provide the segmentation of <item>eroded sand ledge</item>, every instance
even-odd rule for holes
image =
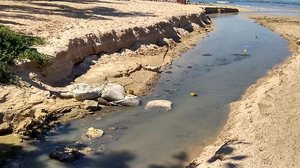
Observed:
[[[82,62],[87,57],[91,55],[106,53],[114,53],[126,49],[136,50],[142,45],[148,45],[152,44],[162,46],[168,43],[166,40],[172,40],[179,43],[183,37],[188,33],[210,24],[210,22],[202,11],[198,14],[192,14],[174,17],[166,21],[163,21],[153,25],[145,27],[136,27],[123,30],[107,32],[103,34],[95,35],[97,34],[89,34],[82,38],[71,39],[66,50],[59,51],[56,55],[52,65],[41,73],[43,73],[42,81],[51,85],[58,83],[64,83],[66,79],[71,77],[74,65]]]
[[[300,46],[300,18],[287,17],[253,16],[252,18],[262,25],[267,27],[280,34],[289,41],[291,50],[293,51],[293,55],[281,65],[275,68],[265,77],[257,81],[257,83],[251,86],[240,100],[231,104],[229,118],[224,128],[221,132],[216,142],[205,148],[202,154],[189,165],[192,167],[206,168],[223,167],[247,167],[251,168],[270,167],[300,167],[300,155],[299,157],[300,145],[299,141],[300,137],[299,127],[300,121],[300,87],[299,83],[300,79]]]

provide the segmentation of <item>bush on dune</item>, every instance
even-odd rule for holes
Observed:
[[[33,46],[38,45],[45,44],[45,42],[42,38],[28,36],[22,33],[20,33],[13,31],[7,27],[5,26],[0,25],[0,83],[11,83],[13,80],[13,74],[10,67],[13,66],[16,59],[28,59],[32,61],[36,61],[39,66],[41,67],[47,65],[50,61],[50,60],[49,56],[37,52],[36,48],[32,48]]]

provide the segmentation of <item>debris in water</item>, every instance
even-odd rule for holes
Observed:
[[[198,96],[198,94],[194,92],[191,92],[190,95],[194,97]]]
[[[201,55],[203,56],[212,56],[212,54],[206,53],[204,54]]]

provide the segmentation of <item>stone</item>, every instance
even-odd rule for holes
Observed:
[[[109,106],[110,104],[108,101],[103,98],[99,97],[97,100],[97,102],[101,105]]]
[[[100,107],[98,102],[93,100],[84,100],[83,105],[84,103],[84,109],[91,111],[96,111],[101,109],[101,107]]]
[[[198,96],[198,94],[193,92],[189,94],[194,97]]]
[[[125,95],[125,90],[123,86],[116,84],[107,84],[104,88],[102,94],[102,96],[101,97],[107,100],[112,101],[118,101],[124,99]]]
[[[60,149],[56,149],[56,150],[51,152],[49,155],[50,158],[53,159],[57,160],[61,162],[69,162],[79,159],[82,155],[77,149],[68,147],[67,147]]]
[[[142,68],[145,70],[150,71],[158,73],[161,72],[161,67],[159,66],[151,66],[147,65]]]
[[[167,100],[154,100],[147,102],[147,103],[145,107],[146,111],[147,110],[158,108],[163,108],[168,111],[169,110],[173,109],[172,108],[172,102]]]
[[[126,96],[125,96],[123,100],[116,102],[114,103],[124,106],[139,106],[141,102],[141,100],[139,99],[140,98],[134,95],[128,95]]]
[[[0,136],[10,134],[14,131],[13,130],[11,126],[8,122],[3,122],[5,123],[1,123],[0,126]]]
[[[72,93],[75,98],[76,99],[80,101],[87,100],[93,100],[98,98],[101,97],[102,92],[104,88],[104,86],[102,85],[90,85],[83,83],[79,83],[81,84],[77,84],[71,85],[67,87],[70,93]]]
[[[104,131],[100,129],[96,129],[92,127],[88,128],[87,132],[85,134],[87,138],[92,139],[100,137],[104,134]]]
[[[297,43],[295,44],[300,45],[300,39],[295,42]]]

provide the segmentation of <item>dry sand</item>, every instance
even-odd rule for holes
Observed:
[[[287,17],[253,16],[260,24],[267,27],[280,34],[290,42],[290,47],[293,52],[293,56],[276,68],[275,68],[265,77],[261,79],[247,90],[244,96],[238,101],[231,104],[230,114],[227,124],[220,134],[216,142],[210,146],[206,147],[200,157],[194,160],[193,167],[209,168],[222,167],[229,168],[244,167],[255,168],[276,167],[280,168],[285,167],[300,167],[300,145],[299,141],[300,137],[300,77],[300,47],[296,44],[296,40],[300,38],[300,18]]]
[[[0,1],[0,24],[8,25],[14,29],[24,32],[27,34],[46,38],[48,43],[44,52],[50,55],[60,50],[68,45],[70,39],[85,37],[88,34],[97,34],[107,32],[113,30],[122,30],[135,27],[146,27],[162,21],[166,21],[174,16],[180,16],[195,13],[200,13],[203,11],[198,5],[184,5],[173,3],[154,2],[135,0],[129,1],[107,0],[56,0],[52,1],[41,0],[37,1]]]

